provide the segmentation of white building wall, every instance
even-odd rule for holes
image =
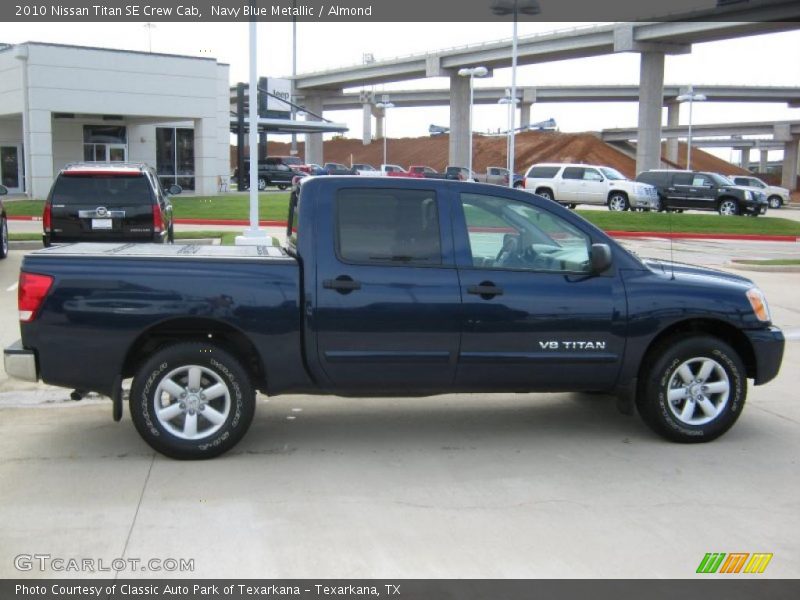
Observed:
[[[128,127],[128,159],[156,165],[156,125],[195,127],[195,165],[196,193],[201,194],[216,194],[218,177],[229,172],[228,67],[213,60],[32,43],[0,52],[0,114],[20,114],[19,125],[0,123],[0,134],[20,134],[14,143],[28,142],[26,150],[29,187],[33,197],[40,198],[47,194],[55,174],[66,164],[83,159],[83,125],[91,122],[104,123],[99,116],[112,115],[124,117],[119,123]],[[74,113],[76,118],[53,118],[54,113]],[[23,83],[27,71],[27,110]],[[98,115],[98,120],[87,120],[84,115]]]
[[[9,48],[0,52],[0,115],[4,115],[21,114],[23,110],[23,91],[22,72],[23,62],[16,57],[15,48]]]

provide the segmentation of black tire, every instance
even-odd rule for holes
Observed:
[[[138,432],[151,447],[166,456],[178,459],[206,459],[218,456],[235,446],[245,434],[252,421],[255,408],[255,394],[250,379],[238,360],[225,351],[211,344],[190,342],[174,344],[161,349],[140,367],[135,376],[130,395],[129,404],[132,418]],[[221,383],[224,390],[223,395],[216,394],[213,399],[206,400],[202,393]],[[173,395],[161,386],[168,385],[177,390],[182,388],[184,396]],[[156,393],[162,398],[162,417],[156,413]],[[194,368],[200,370],[195,383],[191,379]],[[163,410],[174,406],[175,410],[165,415]],[[190,417],[194,423],[194,438],[189,423]],[[213,409],[214,419],[209,419]]]
[[[289,185],[285,184],[278,184],[277,187],[279,190],[283,191],[287,189]]]
[[[551,200],[555,200],[552,190],[551,190],[547,188],[539,188],[541,189],[537,189],[535,193],[545,199]]]
[[[571,204],[567,204],[566,207],[571,210],[574,210],[577,206],[577,204],[573,203],[569,203]]]
[[[9,246],[9,240],[7,220],[4,215],[0,221],[0,259],[4,259],[8,256]]]
[[[522,181],[518,181],[516,182],[515,182],[513,187],[516,189],[524,188],[524,184]]]
[[[768,204],[770,209],[780,209],[783,205],[783,199],[779,196],[770,196],[768,199]]]
[[[615,192],[610,194],[607,200],[608,210],[616,212],[623,212],[629,210],[630,207],[627,195],[620,192]]]
[[[718,205],[718,213],[723,216],[732,216],[739,215],[741,211],[740,212],[739,204],[734,200],[730,198],[723,198]]]
[[[175,240],[174,235],[174,223],[171,223],[168,230],[168,235],[167,237],[168,243],[173,244]]]
[[[658,434],[672,441],[683,443],[698,443],[711,441],[722,435],[732,427],[741,413],[745,403],[747,391],[746,371],[740,357],[726,342],[712,336],[695,334],[670,338],[648,353],[641,375],[636,402],[639,412],[646,424]],[[713,370],[702,380],[694,379],[690,385],[684,385],[686,380],[681,374],[684,366],[689,368],[688,375],[698,378],[703,375],[703,368],[708,362],[713,363]],[[723,393],[708,392],[711,386],[726,386],[728,391]],[[668,394],[670,390],[678,396],[670,400]],[[712,409],[710,416],[705,407]]]

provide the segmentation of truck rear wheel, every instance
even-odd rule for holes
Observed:
[[[729,345],[717,338],[704,334],[672,338],[650,352],[643,371],[637,398],[637,407],[643,419],[651,429],[670,440],[683,443],[696,443],[714,440],[732,427],[743,410],[747,392],[746,371],[739,356]]]
[[[247,431],[254,415],[255,394],[247,373],[233,356],[214,345],[202,343],[180,343],[163,348],[152,356],[136,373],[130,395],[129,405],[133,421],[139,433],[152,448],[169,457],[180,459],[204,459],[218,456],[235,446]]]

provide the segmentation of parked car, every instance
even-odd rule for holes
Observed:
[[[509,172],[508,168],[489,166],[487,169],[485,174],[476,174],[477,181],[487,183],[498,185],[508,186],[509,180]],[[525,178],[517,173],[514,173],[514,188],[524,188],[525,184]]]
[[[735,184],[727,178],[717,173],[680,170],[653,170],[640,173],[635,180],[652,185],[657,189],[662,209],[669,210],[684,209],[715,211],[722,215],[744,215],[757,216],[766,213],[768,205],[765,194]]]
[[[445,170],[445,175],[447,179],[462,181],[471,181],[478,182],[478,176],[467,167],[451,166],[447,166]]]
[[[272,156],[267,158],[268,161],[278,162],[284,164],[297,172],[301,172],[310,173],[310,168],[299,156]]]
[[[329,162],[324,164],[322,168],[327,175],[357,175],[358,173],[355,168],[344,165],[340,163]]]
[[[355,169],[358,175],[366,176],[376,176],[381,174],[376,168],[369,164],[365,163],[356,163],[351,166]]]
[[[308,163],[309,170],[308,175],[324,175],[326,174],[322,166],[318,164],[314,163]]]
[[[790,190],[782,187],[769,185],[762,180],[752,176],[729,176],[732,182],[738,186],[748,187],[756,190],[766,195],[769,208],[778,209],[790,202]]]
[[[565,163],[540,163],[530,167],[525,177],[525,189],[536,194],[572,208],[580,204],[604,205],[613,211],[623,211],[631,209],[660,210],[657,191],[653,186],[631,181],[615,169],[605,166]]]
[[[58,173],[45,202],[42,219],[44,247],[58,243],[88,241],[105,242],[174,242],[172,207],[168,197],[182,192],[181,186],[171,185],[165,192],[154,168],[142,163],[86,163],[69,164]]]
[[[280,190],[284,190],[291,186],[292,178],[298,173],[278,160],[269,158],[258,163],[258,188],[261,192],[270,186],[275,186]],[[249,189],[249,161],[245,161],[244,166],[244,180],[241,190],[245,190]],[[235,171],[234,178],[238,177]]]
[[[446,179],[447,177],[445,173],[440,173],[431,167],[422,165],[411,165],[408,169],[408,176],[410,177],[419,178]]]
[[[408,177],[409,173],[399,165],[389,164],[380,164],[380,171],[381,175],[385,176],[394,177]]]
[[[637,410],[652,429],[670,440],[692,443],[714,440],[732,427],[744,408],[748,379],[761,386],[778,375],[784,347],[784,335],[773,325],[764,293],[743,276],[681,264],[639,259],[598,228],[552,201],[518,190],[465,182],[357,177],[309,177],[290,198],[285,247],[161,247],[79,244],[39,250],[23,257],[18,298],[22,339],[4,350],[8,376],[110,395],[115,420],[122,418],[122,380],[134,378],[128,398],[133,423],[146,442],[168,456],[187,459],[214,457],[233,447],[245,435],[256,408],[255,390],[271,395],[290,393],[334,394],[359,397],[474,392],[592,391],[617,394],[622,412]],[[65,308],[77,311],[77,323]],[[113,291],[113,302],[102,302]]]
[[[9,238],[6,212],[2,201],[0,201],[0,259],[4,259],[7,257],[9,248]],[[0,185],[0,196],[4,196],[8,194],[8,189],[4,186]]]

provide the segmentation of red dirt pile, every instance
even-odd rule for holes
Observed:
[[[524,132],[516,136],[516,172],[524,173],[530,165],[541,162],[571,162],[612,166],[630,178],[635,176],[635,159],[607,144],[591,133],[575,133],[541,132]],[[441,171],[447,166],[449,147],[448,135],[413,138],[388,139],[388,162],[406,167],[410,165],[427,165]],[[357,139],[338,138],[324,142],[324,156],[326,161],[337,162],[348,165],[352,163],[369,163],[376,167],[383,162],[383,145],[380,139],[367,146]],[[473,141],[474,157],[473,168],[478,172],[485,171],[487,166],[506,166],[506,137],[475,136]],[[696,169],[731,174],[748,173],[738,167],[694,147],[692,154],[692,166]],[[268,155],[289,155],[289,144],[268,141]],[[679,165],[685,165],[685,144],[680,144]],[[303,142],[298,142],[299,156],[304,154]]]

